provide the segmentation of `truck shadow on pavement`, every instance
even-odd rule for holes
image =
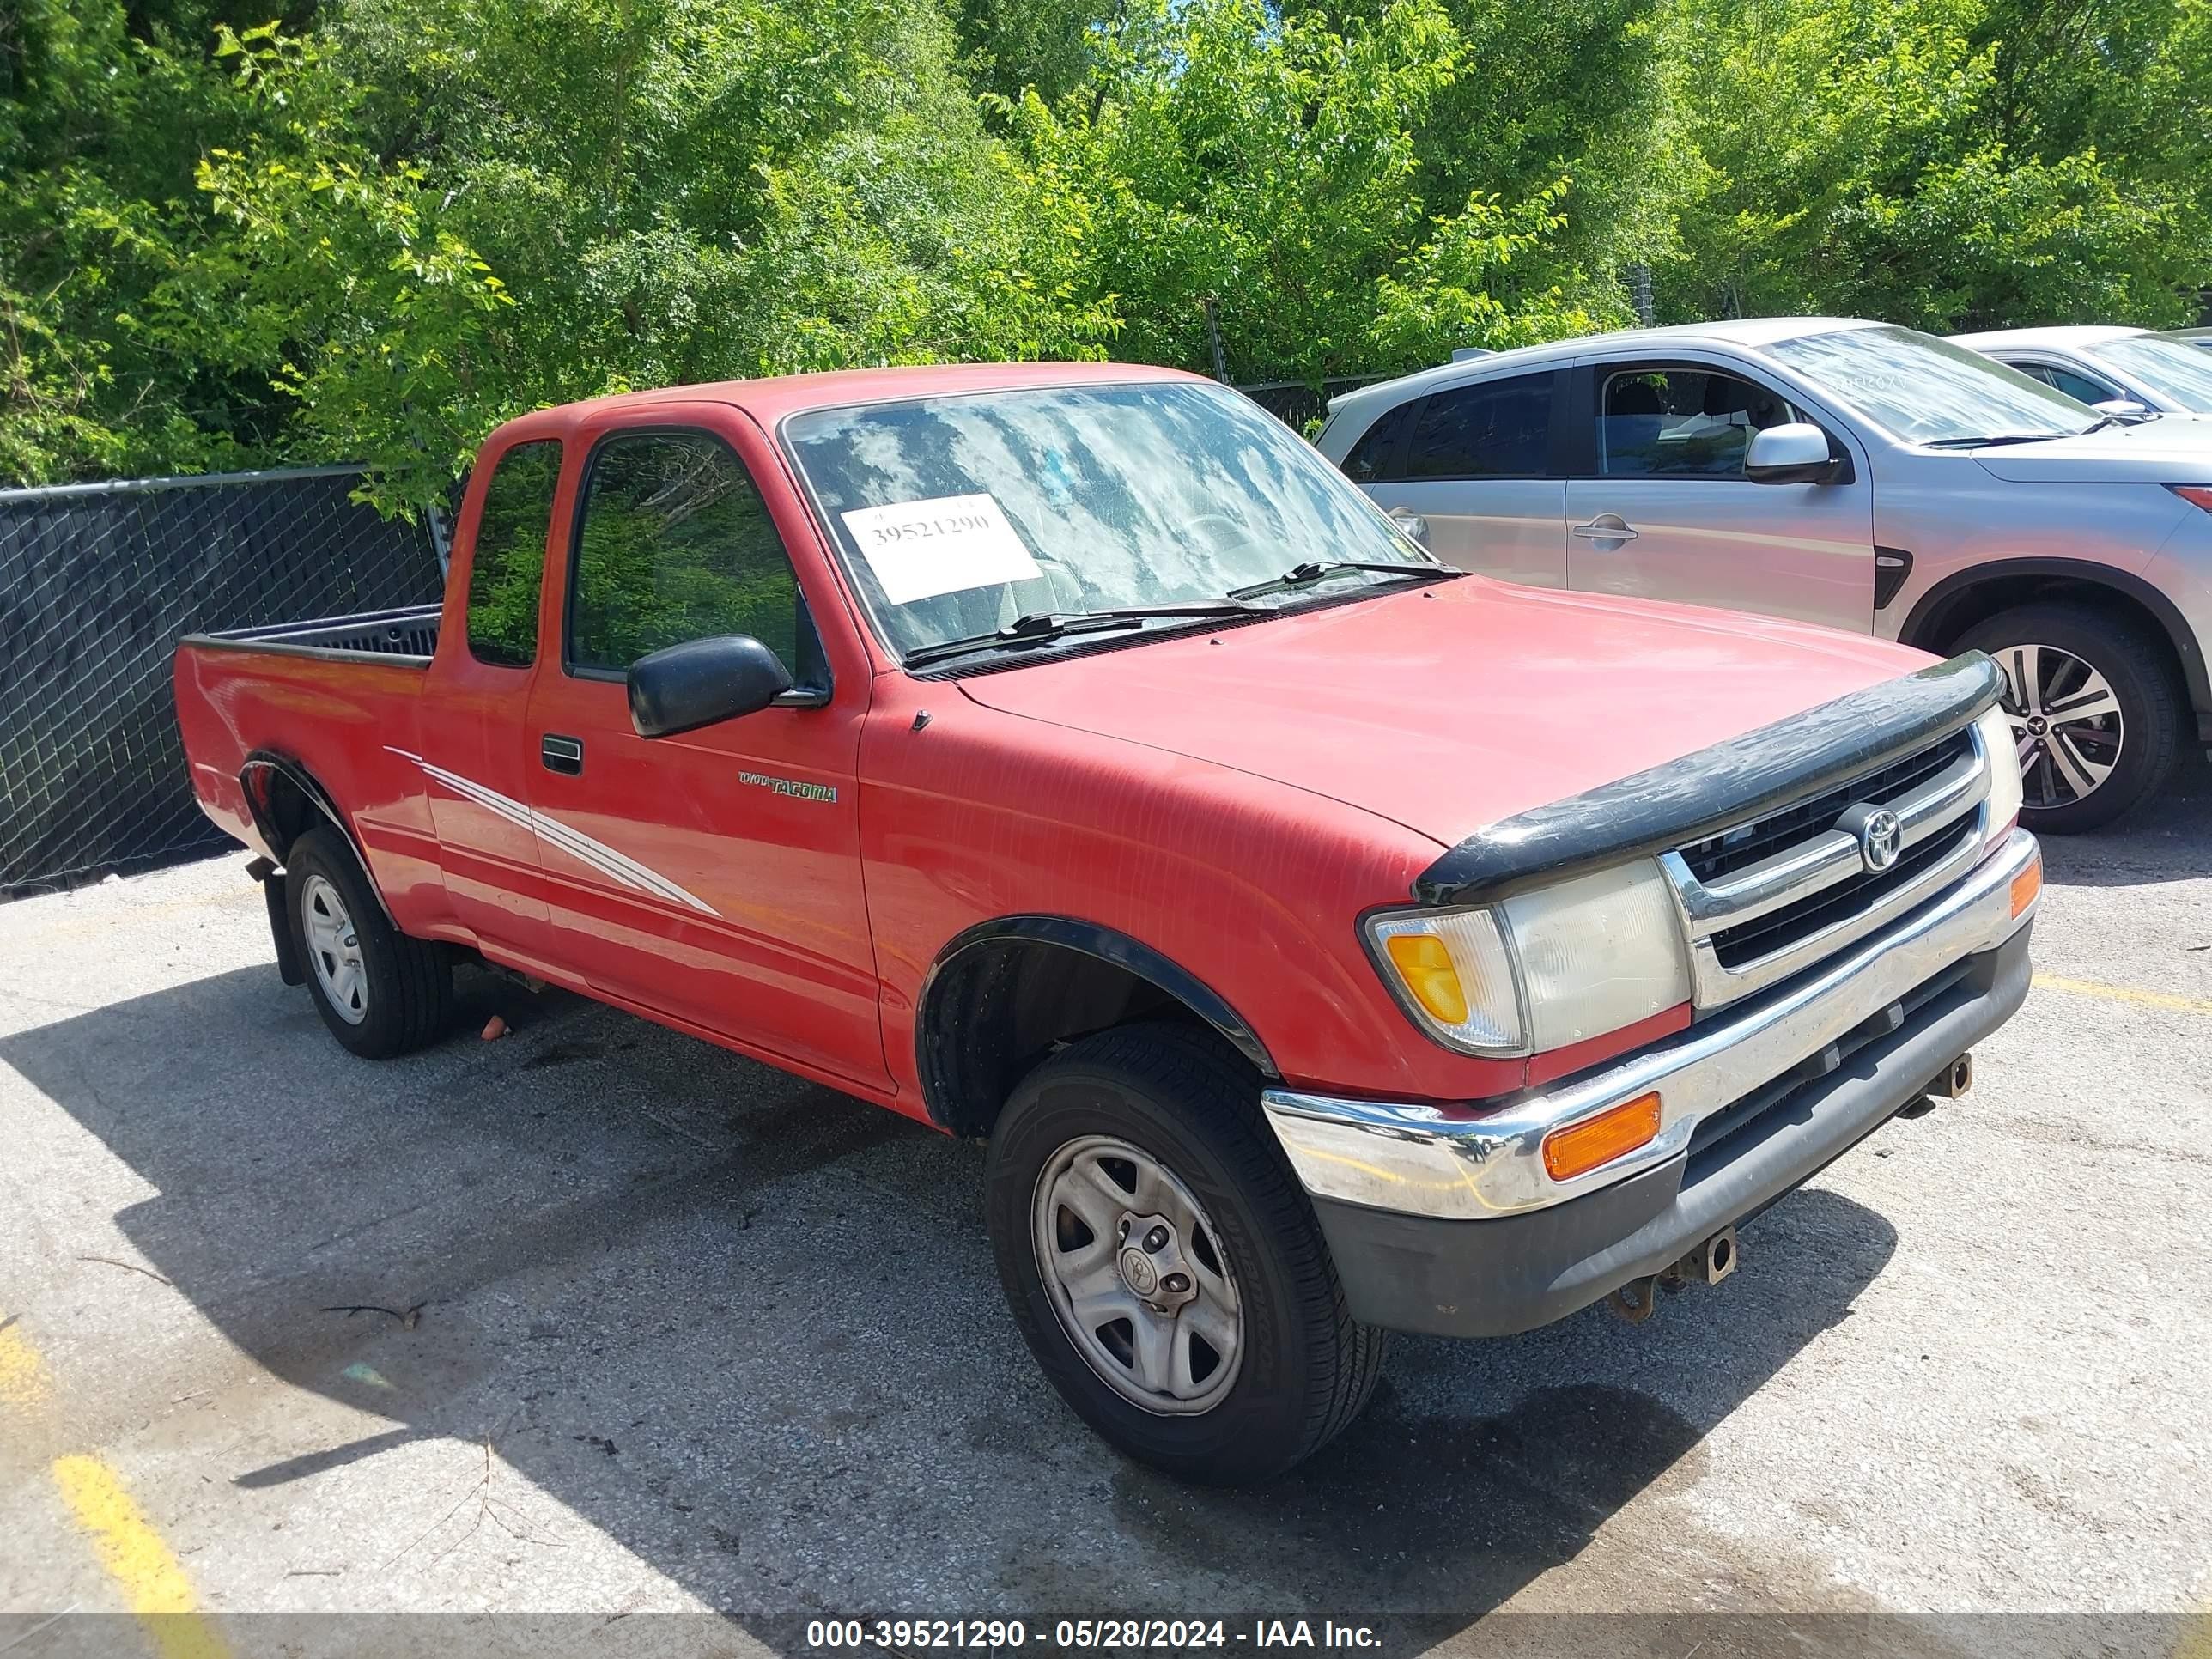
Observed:
[[[740,1624],[820,1609],[902,1614],[1426,1613],[1459,1628],[1566,1563],[1578,1563],[1579,1605],[1648,1605],[1647,1582],[1669,1576],[1717,1604],[1761,1604],[1763,1583],[1809,1595],[1771,1554],[1748,1564],[1674,1498],[1694,1487],[1711,1432],[1812,1341],[1841,1322],[1896,1246],[1882,1218],[1826,1189],[1802,1191],[1747,1231],[1744,1267],[1728,1285],[1666,1299],[1653,1322],[1634,1329],[1595,1310],[1531,1336],[1481,1346],[1401,1340],[1375,1406],[1335,1446],[1284,1481],[1256,1493],[1190,1490],[1119,1460],[1091,1438],[1039,1377],[1005,1313],[980,1218],[981,1152],[872,1108],[594,1005],[475,982],[471,1019],[503,1006],[516,1030],[375,1066],[339,1052],[298,994],[261,967],[194,981],[0,1039],[0,1059],[96,1136],[155,1191],[117,1218],[129,1241],[228,1343],[196,1328],[111,1357],[118,1375],[94,1403],[118,1431],[153,1420],[205,1466],[210,1552],[268,1527],[343,1468],[346,1577],[316,1581],[327,1605],[388,1607],[440,1600],[489,1551],[516,1606],[591,1601],[592,1530]],[[437,1519],[487,1465],[486,1443],[526,1481],[509,1535],[472,1537]],[[184,1317],[150,1280],[76,1277],[63,1305],[143,1295],[149,1320]],[[559,1544],[558,1591],[531,1592],[540,1548]],[[264,1372],[331,1402],[311,1408]]]

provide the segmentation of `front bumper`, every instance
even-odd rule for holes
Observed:
[[[1791,985],[1595,1073],[1492,1110],[1344,1100],[1272,1089],[1262,1097],[1270,1121],[1315,1204],[1356,1317],[1387,1328],[1445,1334],[1503,1334],[1546,1323],[1669,1265],[1720,1228],[1759,1213],[1917,1097],[1951,1061],[2008,1018],[2027,994],[2029,908],[2012,915],[2012,884],[2039,856],[2032,836],[2019,832],[1949,891]],[[1542,1169],[1541,1142],[1551,1131],[1656,1089],[1662,1097],[1661,1133],[1645,1147],[1568,1182],[1553,1182]]]

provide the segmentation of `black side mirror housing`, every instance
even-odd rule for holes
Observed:
[[[793,688],[789,671],[769,647],[754,637],[732,635],[704,638],[664,648],[639,659],[628,670],[627,691],[634,727],[641,737],[650,738],[676,734],[760,711]]]

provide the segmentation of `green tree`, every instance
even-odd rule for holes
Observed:
[[[2212,269],[2201,167],[2176,158],[2204,144],[2203,82],[2184,93],[2179,76],[2154,76],[2141,101],[2162,112],[2154,121],[2100,66],[2040,61],[2006,0],[1720,0],[1682,9],[1674,20],[1674,87],[1683,116],[1676,166],[1687,184],[1677,255],[1660,273],[1664,308],[1675,316],[1827,311],[1873,316],[1936,330],[2069,320],[2179,322],[2193,309],[2186,293]],[[2161,51],[2181,51],[2202,23],[2185,25]],[[2023,103],[2024,77],[2043,88]],[[2136,148],[2106,151],[2100,136]],[[2194,125],[2179,115],[2195,100]]]
[[[1032,94],[1009,113],[1029,166],[1087,202],[1086,292],[1118,309],[1124,324],[1116,354],[1191,367],[1211,367],[1206,305],[1213,301],[1231,379],[1309,378],[1416,366],[1444,344],[1508,343],[1545,326],[1583,328],[1619,312],[1618,290],[1553,256],[1567,186],[1550,179],[1527,201],[1502,204],[1487,192],[1458,196],[1433,215],[1421,192],[1418,131],[1465,67],[1465,44],[1436,0],[1399,0],[1340,27],[1316,12],[1279,15],[1260,0],[1155,0],[1131,6],[1100,38],[1088,83],[1054,106]]]
[[[18,0],[0,11],[0,478],[35,483],[118,471],[202,469],[274,454],[288,410],[223,314],[199,318],[184,352],[147,305],[216,228],[194,187],[194,160],[208,146],[247,143],[266,113],[212,58],[213,30],[234,8],[185,4],[125,7],[111,0]]]

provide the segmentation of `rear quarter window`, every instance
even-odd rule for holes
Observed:
[[[1340,469],[1353,483],[1363,483],[1382,481],[1391,476],[1389,467],[1412,404],[1401,404],[1389,410],[1374,420],[1346,456]]]
[[[1398,471],[1406,479],[1470,479],[1491,477],[1542,477],[1549,475],[1555,374],[1549,370],[1455,387],[1432,394],[1414,406]]]
[[[471,562],[466,630],[469,650],[477,660],[499,666],[524,667],[536,660],[539,601],[552,506],[562,462],[562,444],[555,439],[519,443],[500,456],[485,490]]]

